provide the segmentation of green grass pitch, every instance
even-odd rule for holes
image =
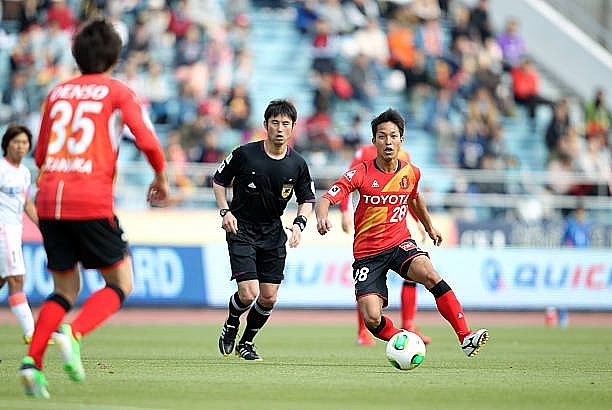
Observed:
[[[217,350],[218,325],[106,325],[96,330],[84,340],[82,354],[87,376],[83,383],[71,383],[63,373],[57,349],[50,345],[45,361],[45,370],[51,395],[49,400],[25,398],[16,378],[17,367],[27,348],[20,343],[20,331],[16,325],[0,325],[0,409],[124,410],[175,409],[267,409],[327,409],[331,410],[358,409],[474,410],[535,409],[541,410],[610,409],[612,405],[612,329],[603,327],[580,327],[560,328],[500,326],[490,328],[491,339],[477,357],[468,359],[463,354],[449,326],[424,326],[422,330],[434,338],[423,364],[414,371],[397,371],[386,361],[383,341],[374,347],[356,346],[354,325],[289,325],[269,323],[255,340],[264,362],[249,363],[234,356],[222,357]]]

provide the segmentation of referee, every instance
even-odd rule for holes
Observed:
[[[268,319],[277,300],[277,293],[284,276],[287,239],[290,247],[298,246],[309,215],[312,211],[315,200],[309,169],[303,157],[288,145],[297,117],[297,110],[293,104],[285,100],[272,100],[265,111],[263,125],[268,134],[264,140],[248,143],[235,149],[219,166],[213,178],[213,189],[222,220],[221,227],[225,230],[232,274],[231,279],[236,281],[238,289],[229,299],[229,311],[219,339],[219,348],[222,355],[228,356],[236,349],[236,355],[246,360],[261,361],[252,340]],[[294,193],[298,204],[297,214],[291,227],[286,228],[289,233],[288,239],[280,218]],[[247,311],[246,326],[237,345],[236,340],[242,315]],[[232,185],[232,201],[228,203],[227,190]]]

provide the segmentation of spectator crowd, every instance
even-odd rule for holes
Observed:
[[[310,41],[312,60],[310,71],[314,93],[312,122],[316,123],[296,142],[304,151],[324,149],[332,154],[345,148],[350,152],[355,146],[346,146],[333,127],[335,112],[346,109],[345,100],[359,104],[358,112],[369,113],[377,96],[390,90],[400,91],[404,96],[402,109],[413,128],[424,129],[435,143],[437,164],[451,168],[512,172],[523,167],[521,153],[509,149],[518,145],[514,141],[506,141],[508,128],[522,128],[527,135],[521,136],[534,150],[538,143],[546,144],[547,156],[534,170],[548,170],[550,174],[546,192],[552,195],[609,195],[612,178],[610,126],[610,113],[605,104],[604,88],[597,89],[592,101],[577,102],[579,118],[571,118],[570,104],[577,104],[570,96],[553,97],[546,95],[541,86],[541,76],[532,56],[527,53],[528,40],[522,36],[518,16],[508,17],[502,31],[496,32],[492,26],[488,0],[479,0],[468,5],[458,1],[416,0],[411,1],[339,0],[303,0],[296,4],[296,28]],[[507,185],[503,183],[473,182],[454,186],[451,192],[507,194],[529,193],[530,186]],[[575,182],[576,178],[559,178],[560,174],[579,176],[580,183]],[[516,131],[509,137],[517,138]]]
[[[526,123],[530,138],[544,142],[549,156],[540,168],[551,173],[547,192],[560,195],[610,195],[611,166],[610,113],[605,104],[605,88],[595,90],[592,100],[581,102],[580,118],[572,118],[571,97],[551,98],[542,91],[536,61],[527,54],[527,40],[521,34],[519,18],[510,16],[501,32],[493,30],[488,0],[477,0],[469,5],[453,0],[303,0],[294,2],[245,0],[27,0],[11,2],[12,8],[5,7],[0,42],[1,91],[0,120],[3,126],[14,121],[27,125],[37,133],[41,101],[54,84],[76,73],[70,54],[71,35],[83,20],[100,15],[113,22],[125,44],[115,75],[132,87],[144,102],[177,174],[174,183],[180,187],[207,184],[207,178],[192,178],[183,171],[187,163],[218,163],[232,147],[226,141],[241,143],[263,137],[259,121],[252,122],[254,55],[250,40],[253,7],[271,7],[274,12],[293,10],[295,28],[303,40],[296,45],[311,57],[308,72],[294,74],[306,77],[312,93],[311,107],[300,108],[307,116],[294,134],[293,144],[308,157],[320,162],[341,161],[348,163],[359,145],[369,140],[367,120],[380,105],[381,96],[389,92],[402,94],[403,106],[395,107],[406,115],[409,127],[419,128],[429,135],[435,147],[437,164],[450,168],[507,171],[521,167],[521,157],[508,148],[506,125],[519,121]],[[467,192],[504,193],[517,190],[502,184],[471,183],[462,185]],[[335,119],[340,111],[352,120],[347,130],[337,129]],[[588,182],[575,184],[558,177],[570,174],[583,175]]]

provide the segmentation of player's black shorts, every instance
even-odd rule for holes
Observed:
[[[261,283],[280,284],[284,278],[284,271],[286,256],[286,244],[287,238],[281,222],[265,224],[252,224],[238,221],[238,234],[226,233],[232,276],[237,282],[256,279]]]
[[[399,245],[378,254],[372,256],[356,259],[353,264],[353,277],[355,286],[356,300],[365,295],[374,294],[379,295],[383,300],[383,307],[388,306],[388,297],[387,274],[389,270],[393,270],[405,279],[407,279],[407,272],[411,262],[417,255],[424,255],[429,257],[428,253],[420,249],[413,239],[408,239]]]
[[[128,244],[123,231],[116,216],[112,218],[78,221],[56,220],[39,220],[39,227],[43,237],[44,246],[47,256],[47,268],[54,271],[62,271],[71,270],[78,261],[87,269],[99,269],[109,267],[118,263],[128,254]]]

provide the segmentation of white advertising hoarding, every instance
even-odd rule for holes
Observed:
[[[428,249],[436,269],[452,287],[466,309],[540,309],[550,306],[589,310],[612,310],[612,254],[609,250],[547,249],[519,249],[434,248]],[[280,289],[278,306],[313,308],[351,308],[355,303],[352,276],[352,256],[350,246],[333,246],[305,245],[294,249],[288,249],[285,279]],[[225,307],[229,297],[236,289],[235,283],[229,280],[230,272],[226,244],[212,244],[205,247],[205,266],[207,289],[207,302],[213,306]],[[399,308],[401,280],[394,272],[389,273],[389,307]],[[420,308],[435,308],[435,302],[431,294],[419,286],[418,304]]]

